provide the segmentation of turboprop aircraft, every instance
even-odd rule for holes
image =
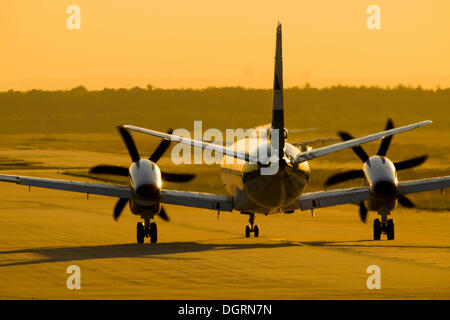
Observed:
[[[166,133],[128,125],[118,128],[133,163],[127,168],[103,165],[92,168],[93,172],[129,176],[130,185],[126,186],[8,175],[0,175],[0,181],[13,182],[22,185],[101,195],[119,198],[114,209],[114,218],[118,218],[126,204],[129,203],[131,212],[145,220],[137,224],[137,243],[143,243],[145,237],[149,237],[151,242],[157,242],[157,233],[156,222],[150,222],[158,216],[168,221],[168,216],[161,204],[171,204],[222,211],[235,211],[249,215],[249,223],[244,230],[247,238],[252,232],[255,237],[259,237],[259,227],[254,224],[255,214],[293,213],[297,210],[307,210],[349,203],[359,203],[380,198],[380,185],[391,185],[396,188],[398,196],[416,192],[445,188],[450,186],[450,176],[403,182],[398,182],[397,177],[393,178],[391,162],[381,162],[374,166],[367,165],[366,172],[371,182],[368,186],[310,193],[304,193],[310,179],[310,172],[308,161],[347,148],[351,148],[429,124],[432,121],[425,121],[383,131],[358,138],[351,138],[345,141],[311,150],[302,150],[287,142],[287,131],[284,126],[283,80],[282,70],[281,23],[277,25],[272,121],[269,134],[261,138],[247,138],[239,140],[230,146],[226,146],[179,136],[170,132]],[[218,194],[162,189],[162,179],[170,179],[170,174],[163,174],[156,163],[167,148],[167,144],[170,140],[176,142],[213,151],[223,156],[221,176],[228,194]],[[158,149],[157,156],[149,159],[142,159],[128,130],[134,130],[164,139],[161,143],[165,146]],[[186,175],[172,180],[187,181],[193,177]]]

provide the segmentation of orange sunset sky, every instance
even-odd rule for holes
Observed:
[[[101,89],[105,87],[145,87],[148,83],[161,88],[224,86],[236,86],[270,88],[272,84],[276,24],[279,20],[283,25],[283,46],[285,87],[302,86],[307,82],[316,87],[332,86],[336,84],[393,86],[400,83],[429,88],[450,87],[450,0],[380,0],[302,1],[229,0],[225,1],[181,0],[156,1],[148,0],[0,0],[0,90],[41,88],[46,89],[64,89],[82,85],[90,89]],[[81,10],[81,30],[69,30],[66,25],[68,5],[77,4]],[[372,4],[381,7],[381,30],[369,30],[365,24],[369,16],[365,10]]]

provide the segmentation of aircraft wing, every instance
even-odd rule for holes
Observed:
[[[249,162],[258,163],[260,162],[256,156],[246,152],[235,150],[234,149],[213,143],[183,137],[171,134],[160,132],[153,130],[143,128],[130,125],[124,125],[125,128],[147,134],[164,139],[192,146],[214,151],[222,154]]]
[[[365,186],[365,187],[350,188],[316,192],[303,194],[297,199],[295,203],[298,209],[303,210],[307,210],[338,205],[353,203],[358,203],[362,201],[368,200],[373,196],[369,188]],[[443,177],[433,178],[428,179],[414,180],[401,182],[398,184],[399,190],[399,194],[406,194],[448,188],[450,187],[450,176]]]
[[[294,160],[296,163],[300,163],[306,161],[329,154],[347,148],[353,147],[362,144],[366,143],[402,132],[423,126],[433,122],[428,120],[409,125],[388,130],[365,136],[326,146],[309,151],[304,152],[298,155],[298,157]]]
[[[206,193],[183,191],[170,190],[166,190],[162,189],[161,192],[161,203],[173,204],[178,205],[200,208],[216,210],[225,211],[232,211],[234,206],[233,205],[233,200],[231,196]]]
[[[338,205],[352,203],[358,203],[365,200],[369,200],[372,196],[369,187],[358,187],[356,188],[352,188],[340,189],[328,191],[322,191],[318,192],[306,193],[302,195],[296,200],[296,204],[299,210],[307,210]]]
[[[122,198],[129,199],[133,198],[133,193],[131,187],[114,185],[85,182],[52,179],[7,175],[0,175],[0,181],[11,182],[26,186],[60,190],[99,195]]]
[[[53,179],[7,175],[0,175],[0,181],[11,182],[26,186],[60,190],[106,196],[128,199],[133,199],[133,193],[131,188],[127,186],[94,183]],[[167,190],[162,189],[161,192],[161,202],[164,203],[200,208],[224,211],[233,211],[233,201],[231,196],[211,194],[207,193]]]
[[[438,189],[442,189],[450,187],[450,176],[445,176],[443,177],[424,179],[401,182],[399,184],[399,193],[402,194],[416,193],[418,192],[429,191]]]

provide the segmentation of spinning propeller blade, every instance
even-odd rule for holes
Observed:
[[[352,147],[352,149],[355,153],[361,160],[362,162],[366,162],[369,158],[367,154],[361,146],[354,146],[356,147]],[[345,141],[350,140],[355,138],[351,135],[349,133],[340,131],[338,134],[342,139],[343,140]]]
[[[413,208],[415,207],[414,203],[405,196],[404,195],[400,195],[399,197],[398,195],[398,202],[403,206],[407,208]]]
[[[114,220],[116,220],[120,217],[121,213],[123,210],[128,201],[128,199],[120,198],[117,202],[114,208],[113,214]]]
[[[196,174],[187,174],[173,173],[161,172],[161,176],[162,180],[169,182],[186,182],[190,181],[196,177]]]
[[[393,135],[392,135],[382,139],[377,155],[381,156],[385,156],[388,150],[390,144],[393,137]],[[394,128],[394,125],[392,119],[388,119],[385,129],[385,130],[389,130]]]
[[[133,139],[127,129],[126,129],[122,126],[118,126],[119,131],[124,141],[129,153],[133,163],[140,160],[140,157]]]
[[[171,142],[171,141],[163,139],[150,157],[149,160],[155,163],[159,160],[169,147]],[[174,129],[169,129],[167,132],[168,134],[172,134],[173,130]]]
[[[128,176],[128,169],[124,167],[105,165],[100,165],[90,169],[89,173],[106,174],[122,176]]]
[[[325,181],[325,186],[328,186],[353,179],[359,178],[363,178],[364,174],[362,170],[351,170],[353,171],[348,171],[336,174],[328,178],[326,182]]]
[[[394,163],[395,167],[397,171],[412,168],[420,165],[426,161],[428,157],[428,155],[424,155],[422,156],[421,156],[413,158],[399,162]]]
[[[161,206],[161,209],[159,215],[162,219],[166,221],[170,221],[170,220],[163,206]]]
[[[359,214],[360,218],[363,223],[366,223],[368,210],[364,203],[364,201],[361,201],[359,205]]]

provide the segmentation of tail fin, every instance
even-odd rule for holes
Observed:
[[[283,89],[283,81],[282,58],[282,31],[281,24],[278,22],[276,40],[275,65],[274,77],[273,96],[272,126],[272,129],[278,129],[278,148],[274,148],[279,150],[279,158],[282,159],[284,155],[284,144],[285,140],[284,133],[284,112]]]

